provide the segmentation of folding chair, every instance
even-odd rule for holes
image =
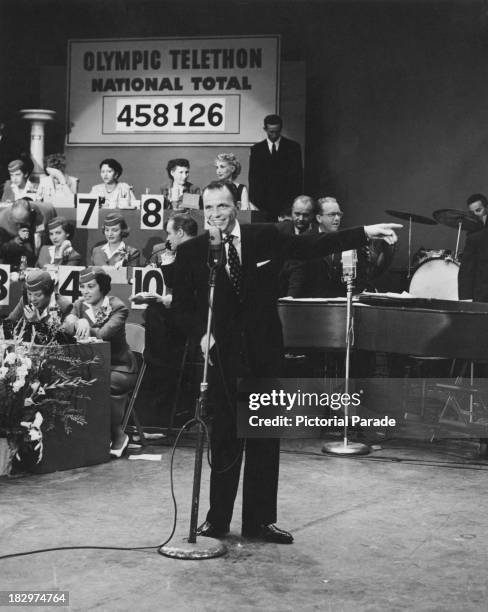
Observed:
[[[134,409],[134,407],[146,369],[146,364],[143,356],[145,344],[145,328],[138,324],[126,323],[126,336],[127,342],[131,350],[135,354],[138,364],[138,374],[135,386],[130,395],[130,399],[127,406],[122,423],[122,430],[126,430],[129,419],[131,415],[139,435],[141,444],[144,445],[146,440],[142,426]]]

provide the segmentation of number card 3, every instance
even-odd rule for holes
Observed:
[[[141,229],[152,230],[163,230],[163,220],[164,196],[152,195],[141,195]]]
[[[99,225],[99,197],[91,194],[83,194],[79,193],[76,198],[76,228],[93,229],[98,229]]]
[[[0,264],[0,306],[5,305],[9,305],[10,278],[10,265]]]

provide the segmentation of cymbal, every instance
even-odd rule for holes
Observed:
[[[418,223],[430,225],[435,225],[438,223],[433,219],[419,214],[400,211],[390,210],[385,210],[386,213],[396,218],[413,222]]]
[[[458,229],[461,225],[461,229],[467,231],[475,231],[482,228],[481,223],[474,218],[473,215],[464,211],[455,209],[441,209],[434,211],[433,216],[438,222],[451,228]]]

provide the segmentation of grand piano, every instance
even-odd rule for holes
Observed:
[[[488,304],[431,299],[398,297],[394,298],[376,294],[362,294],[353,301],[353,349],[414,356],[418,358],[432,357],[461,360],[468,366],[476,362],[488,362]],[[282,323],[286,350],[322,351],[345,349],[346,329],[346,300],[308,299],[282,299],[277,306]],[[466,434],[481,438],[484,447],[488,436],[488,398],[486,380],[453,380],[441,382],[430,381],[440,396],[443,392],[446,400],[436,417],[437,421],[433,434],[443,425],[463,430]],[[405,406],[405,398],[396,397],[399,411]],[[482,448],[482,453],[486,455],[486,448]],[[469,374],[471,367],[464,369]]]
[[[362,294],[353,301],[354,335],[354,348],[371,351],[421,356],[430,356],[478,361],[488,361],[488,304],[417,298],[394,298],[371,294]],[[295,348],[324,350],[345,348],[346,310],[345,300],[309,299],[281,299],[277,307],[282,321],[285,347],[289,349]]]

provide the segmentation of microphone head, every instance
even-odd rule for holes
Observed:
[[[219,247],[222,243],[222,234],[220,229],[214,226],[210,226],[208,227],[209,235],[209,240],[211,248]]]

